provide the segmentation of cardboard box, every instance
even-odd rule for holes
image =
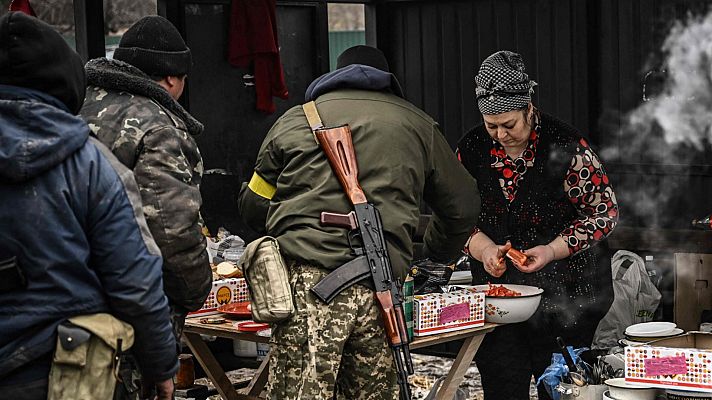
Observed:
[[[189,316],[204,316],[218,313],[217,309],[220,305],[245,301],[249,301],[249,294],[247,284],[244,278],[231,278],[222,280],[214,281],[212,285],[211,291],[201,309],[197,311],[189,313]]]
[[[680,336],[652,341],[645,345],[637,346],[626,346],[625,351],[625,380],[630,383],[662,388],[675,388],[706,392],[712,392],[712,333],[691,332]]]
[[[674,319],[678,327],[687,331],[699,329],[702,310],[712,310],[712,254],[675,253],[674,306]]]
[[[485,296],[483,292],[478,292],[473,288],[466,288],[446,293],[440,293],[414,296],[414,336],[423,336],[477,327],[484,325],[484,317]]]

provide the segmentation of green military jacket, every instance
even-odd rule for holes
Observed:
[[[428,115],[400,97],[386,92],[349,89],[339,89],[319,96],[315,101],[324,126],[350,125],[359,169],[358,178],[368,200],[378,208],[382,216],[386,241],[394,273],[402,278],[413,257],[413,237],[417,229],[423,203],[427,203],[433,215],[424,237],[424,254],[433,258],[446,259],[456,256],[475,224],[480,208],[480,200],[475,181],[459,162],[434,121]],[[321,211],[348,213],[352,208],[324,153],[316,142],[300,105],[287,111],[272,127],[261,146],[251,182],[243,185],[239,200],[239,211],[245,221],[255,230],[276,237],[285,257],[332,270],[353,258],[345,229],[319,225]]]
[[[203,170],[202,159],[193,136],[201,133],[203,126],[178,104],[164,89],[135,67],[120,61],[101,58],[89,61],[86,67],[88,85],[85,103],[80,113],[98,139],[106,145],[121,162],[133,171],[141,193],[144,213],[150,230],[163,256],[163,277],[165,291],[173,307],[178,307],[178,312],[200,309],[211,288],[212,276],[206,249],[206,241],[201,231],[200,209],[202,202],[199,188]]]

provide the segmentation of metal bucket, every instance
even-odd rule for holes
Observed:
[[[603,393],[608,389],[608,385],[588,385],[580,387],[573,384],[561,383],[557,388],[561,393],[560,400],[601,400],[603,397]]]

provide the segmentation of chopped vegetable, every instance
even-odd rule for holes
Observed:
[[[508,297],[512,297],[521,296],[521,293],[513,290],[509,289],[502,285],[493,285],[488,282],[489,288],[485,292],[486,296]]]

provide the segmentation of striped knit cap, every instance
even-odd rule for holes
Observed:
[[[478,106],[481,113],[487,115],[498,114],[524,108],[531,100],[531,96],[534,91],[533,87],[537,85],[534,81],[529,79],[528,75],[525,71],[525,66],[521,55],[510,51],[498,51],[484,60],[475,79],[476,86],[475,90]]]

